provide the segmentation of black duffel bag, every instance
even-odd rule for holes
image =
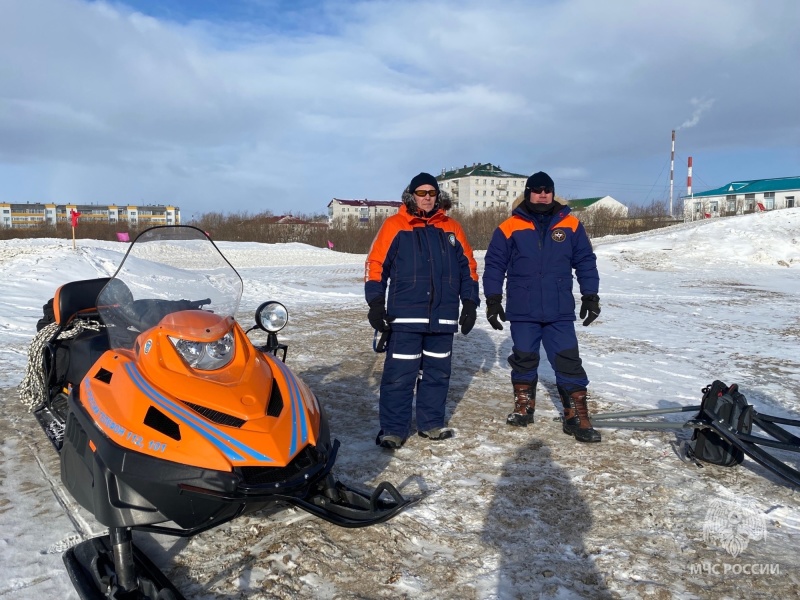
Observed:
[[[753,406],[748,404],[744,395],[739,392],[736,383],[729,386],[717,380],[702,390],[703,396],[700,411],[695,419],[702,422],[727,428],[738,434],[750,434],[753,418]],[[744,461],[744,452],[710,428],[695,429],[689,445],[695,458],[702,461],[722,466],[736,466]]]

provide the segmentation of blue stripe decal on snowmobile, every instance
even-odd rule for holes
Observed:
[[[155,403],[194,430],[213,445],[225,454],[228,459],[235,461],[245,460],[242,456],[226,445],[219,439],[221,432],[207,425],[186,410],[176,405],[153,389],[132,365],[126,365],[126,369],[135,385]]]
[[[216,441],[208,437],[201,429],[213,436],[219,441],[226,442],[254,459],[270,462],[275,462],[271,458],[259,452],[230,436],[225,432],[207,423],[188,410],[156,391],[131,364],[126,366],[135,384],[146,392],[150,390],[150,397],[190,426],[192,422],[198,427],[191,427],[227,454],[235,451],[225,446],[221,445]],[[233,460],[244,461],[244,458],[236,454]],[[141,388],[146,385],[146,389]]]
[[[292,407],[292,435],[290,447],[290,457],[295,454],[297,447],[297,420],[299,416],[302,418],[303,413],[298,401],[298,390],[292,374],[281,361],[275,360],[273,362],[282,372],[288,388],[290,396],[290,403]]]
[[[293,410],[293,419],[292,438],[290,450],[290,455],[293,456],[297,448],[297,433],[296,420],[300,418],[301,438],[301,443],[305,444],[308,438],[306,416],[301,394],[294,374],[280,361],[274,359],[273,363],[278,366],[283,373],[286,381],[289,388]]]
[[[180,416],[172,407],[161,402],[162,397],[155,392],[150,391],[141,385],[136,380],[136,374],[129,370],[129,374],[134,382],[140,390],[154,402],[178,419],[188,425],[185,419]],[[243,460],[243,458],[225,446],[220,444],[200,430],[198,433],[219,449],[231,460]],[[90,406],[94,412],[103,415],[98,406],[91,389],[90,383],[87,380],[86,385],[87,396],[90,402]],[[104,421],[105,426],[110,426],[116,433],[120,434],[113,426]]]
[[[237,453],[232,446],[244,453],[257,460],[274,463],[273,459],[242,443],[221,430],[205,422],[188,410],[162,395],[149,384],[133,364],[126,364],[125,368],[134,384],[154,402],[197,432],[225,454],[229,459],[237,461],[245,461],[244,457]]]

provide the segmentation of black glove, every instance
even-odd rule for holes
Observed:
[[[373,329],[380,332],[388,331],[390,328],[387,322],[386,309],[385,311],[384,300],[381,296],[372,300],[369,304],[368,320]]]
[[[465,335],[471,331],[476,321],[477,315],[477,307],[476,303],[470,300],[464,300],[462,303],[462,308],[458,324],[461,325],[461,333]]]
[[[503,325],[497,320],[506,321],[506,317],[502,305],[502,295],[498,295],[487,296],[486,303],[486,312],[487,318],[491,325],[496,330],[503,330]]]
[[[580,318],[585,319],[582,325],[587,326],[595,320],[599,315],[601,311],[600,306],[600,300],[598,295],[594,294],[588,294],[581,297],[582,302],[580,312]]]

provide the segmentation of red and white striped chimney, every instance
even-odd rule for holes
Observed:
[[[688,165],[687,186],[687,195],[692,197],[692,158],[690,155],[688,158]]]

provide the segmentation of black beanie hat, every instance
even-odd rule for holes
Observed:
[[[532,189],[538,187],[548,187],[553,188],[553,192],[555,196],[554,187],[554,182],[550,176],[544,172],[540,171],[532,175],[527,179],[525,187],[525,198],[528,199]]]
[[[429,174],[430,173],[421,172],[412,179],[407,189],[411,194],[418,188],[423,185],[429,185],[433,186],[438,194],[440,191],[438,183],[435,177]]]

